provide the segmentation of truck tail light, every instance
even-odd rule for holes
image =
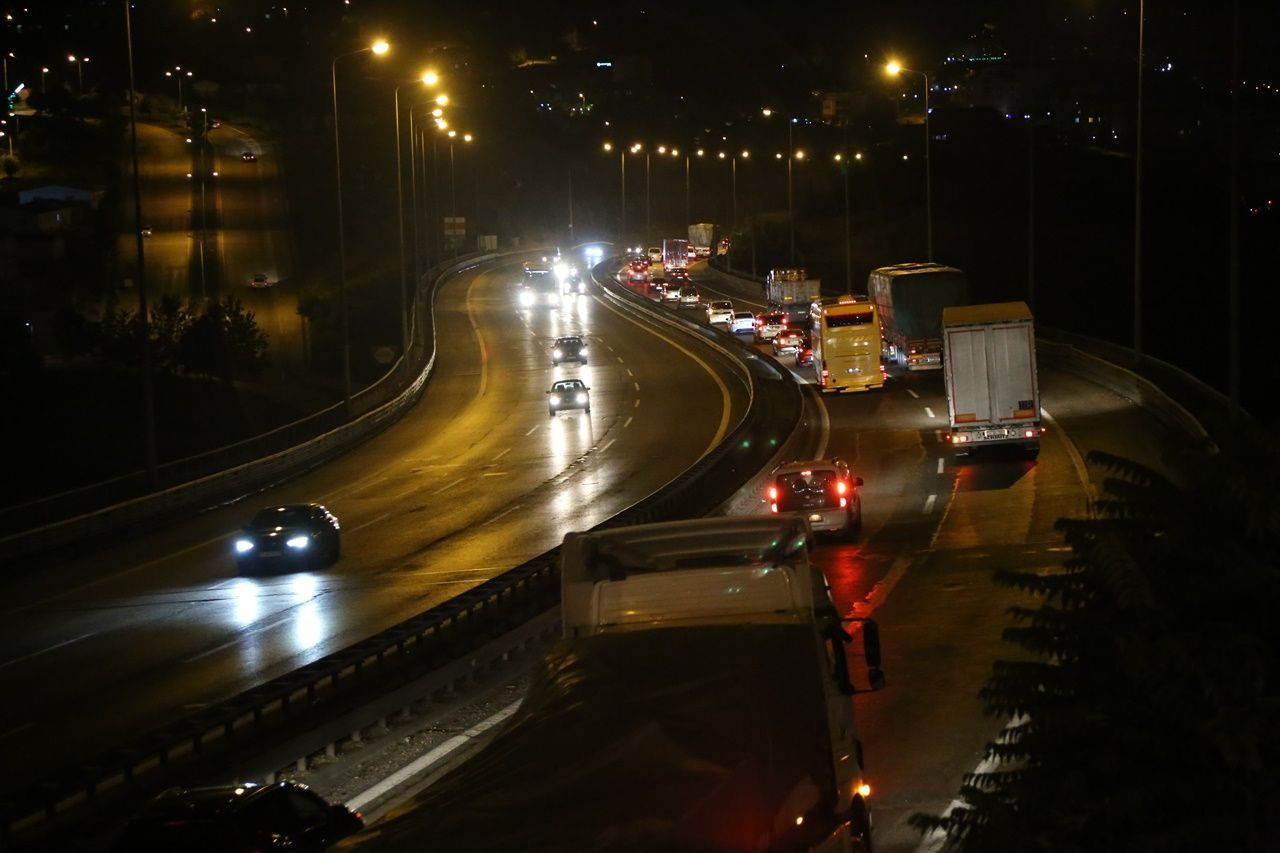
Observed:
[[[950,439],[952,444],[967,443],[969,440],[969,436],[965,434],[951,434]]]
[[[1037,433],[1036,429],[1025,429],[1024,432],[1024,437],[1029,438],[1036,437]]]

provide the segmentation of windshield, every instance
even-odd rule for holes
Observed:
[[[778,510],[782,511],[834,507],[839,505],[839,497],[836,485],[838,478],[834,470],[827,469],[777,475],[776,481]]]
[[[574,390],[580,389],[584,387],[582,382],[577,380],[568,380],[570,381],[557,382],[552,386],[553,390],[561,391]]]
[[[566,337],[557,339],[556,346],[569,347],[582,345],[582,340],[577,337]]]
[[[261,510],[254,516],[250,526],[255,529],[271,529],[277,527],[295,527],[307,525],[309,517],[309,509],[305,507],[283,507]]]
[[[731,310],[732,306],[732,302],[722,301],[716,301],[711,303],[713,308],[719,310]]]

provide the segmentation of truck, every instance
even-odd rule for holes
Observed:
[[[537,669],[525,699],[501,731],[477,753],[399,806],[350,847],[363,850],[454,849],[489,850],[870,850],[869,784],[863,772],[863,750],[854,721],[853,693],[883,687],[878,629],[870,619],[841,620],[821,571],[810,563],[814,536],[802,514],[784,514],[656,523],[566,535],[560,552],[563,636]],[[854,688],[845,622],[856,623],[869,686]]]
[[[785,311],[793,322],[802,322],[807,319],[810,305],[821,298],[820,280],[808,277],[806,268],[777,268],[770,270],[766,277],[765,288],[766,301],[773,309]]]
[[[716,227],[713,223],[696,223],[688,226],[688,244],[695,249],[698,257],[709,257],[715,237]]]
[[[950,430],[946,440],[957,455],[963,456],[983,447],[1006,446],[1024,450],[1032,459],[1038,454],[1042,432],[1033,320],[1029,307],[1023,301],[944,308],[942,318],[944,377]]]
[[[674,271],[687,271],[688,263],[688,241],[681,239],[663,239],[662,244],[662,260],[664,271],[668,278],[674,275],[679,278],[681,274]]]
[[[933,263],[905,263],[877,268],[869,274],[868,293],[876,304],[882,327],[882,359],[913,371],[942,369],[942,311],[946,307],[967,305],[969,301],[969,286],[965,274],[957,268]]]

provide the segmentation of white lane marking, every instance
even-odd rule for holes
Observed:
[[[925,412],[929,418],[934,418],[936,417],[933,411],[930,407],[925,407]]]
[[[468,318],[480,350],[481,373],[479,387],[475,398],[482,397],[486,389],[488,366],[488,355],[483,338],[475,317],[472,299],[474,287],[484,276],[476,276],[468,287],[465,298],[465,305]]]
[[[376,784],[357,794],[347,802],[347,808],[354,810],[362,810],[408,780],[426,771],[472,739],[504,721],[514,714],[523,700],[518,700],[459,735],[455,735]]]
[[[633,420],[633,416],[629,416],[624,423],[624,428],[625,428],[629,427]]]
[[[619,363],[624,363],[624,359],[620,356],[617,356],[617,359]]]
[[[934,432],[936,440],[940,443],[943,443],[943,437],[941,429],[935,429]]]
[[[386,519],[392,515],[392,512],[388,511],[368,521],[364,522],[349,529],[347,534],[352,534],[367,527]]]
[[[908,388],[906,392],[916,399],[919,399],[919,394],[912,389]]]
[[[538,425],[535,425],[529,429],[524,435],[529,436],[538,429]]]
[[[292,621],[292,615],[244,633],[232,640],[226,642],[185,659],[182,663],[192,663],[235,645],[242,640]]]
[[[606,344],[606,348],[611,352],[616,352],[612,346]]]
[[[511,451],[512,448],[508,447],[497,454],[492,458],[496,461],[504,456]]]
[[[640,401],[641,400],[637,399],[634,402],[634,408],[638,408],[640,405]]]
[[[508,472],[486,472],[481,475],[484,477],[504,477],[508,475]]]
[[[627,375],[630,377],[634,377],[634,374],[630,368],[626,369]]]
[[[90,632],[36,651],[20,657],[9,660],[0,665],[0,670],[27,660],[70,645],[92,636],[98,632]]]
[[[945,466],[944,458],[940,457],[937,461],[937,473],[940,474],[944,473],[944,464]]]
[[[640,390],[640,386],[638,382],[634,382],[636,383],[633,383],[635,390],[638,391]]]
[[[438,495],[446,491],[463,482],[465,478],[460,477],[432,492],[431,495]]]
[[[21,725],[0,734],[0,740],[6,739],[14,735],[18,734],[34,727],[37,724],[34,722],[28,722],[28,723]]]
[[[495,522],[518,509],[521,505],[517,504],[510,507],[497,515],[482,523],[482,526],[486,526]]]
[[[928,514],[933,510],[936,500],[936,494],[930,494],[927,498],[924,505],[923,514]]]
[[[612,438],[598,450],[601,452],[604,452],[615,443],[616,439]]]

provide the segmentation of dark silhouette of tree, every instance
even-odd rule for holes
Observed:
[[[1020,659],[998,661],[982,695],[989,713],[1011,723],[987,749],[996,769],[967,777],[957,806],[944,817],[916,814],[911,821],[919,830],[945,830],[951,848],[966,851],[1275,850],[1280,843],[1280,679],[1275,655],[1280,637],[1280,500],[1275,485],[1280,466],[1277,437],[1249,426],[1235,428],[1218,447],[1182,446],[1168,456],[1172,479],[1128,460],[1095,452],[1089,457],[1111,472],[1093,518],[1058,521],[1073,554],[1058,572],[1001,572],[995,581],[1039,597],[1039,607],[1015,607],[1005,637],[1027,654]]]
[[[20,170],[20,163],[15,157],[4,157],[0,164],[6,178],[11,179],[15,177]]]
[[[192,319],[185,329],[178,344],[179,360],[186,372],[197,375],[217,377],[229,382],[240,376],[256,372],[267,366],[267,337],[258,326],[253,312],[247,310],[238,298],[227,296],[220,300],[209,302],[202,314]]]

